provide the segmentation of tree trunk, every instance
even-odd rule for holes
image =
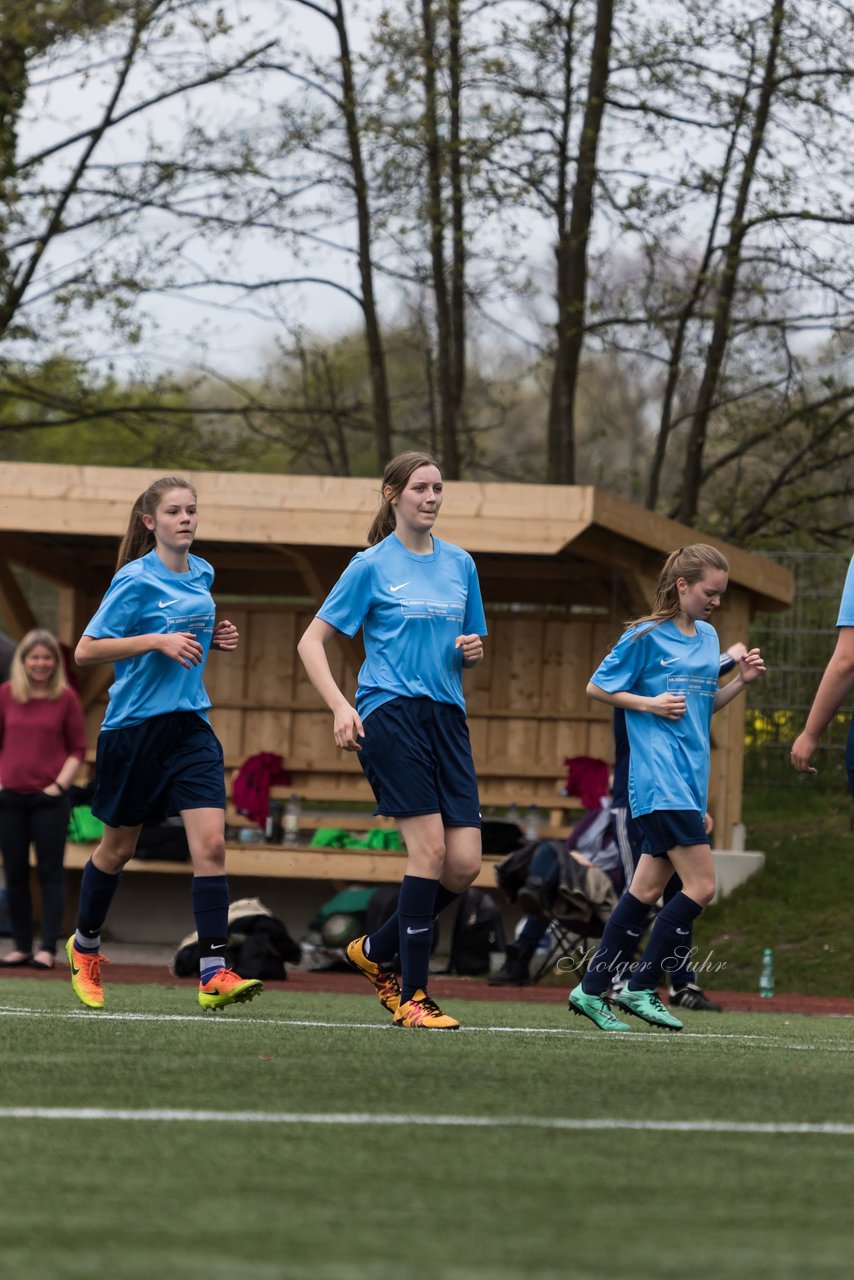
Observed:
[[[466,326],[465,303],[465,239],[461,120],[462,116],[462,79],[461,34],[459,0],[448,0],[449,26],[450,149],[449,154],[452,230],[451,293],[451,364],[452,400],[459,436],[465,440]]]
[[[749,68],[744,93],[740,101],[720,175],[716,195],[715,206],[709,227],[703,257],[696,272],[690,294],[678,317],[667,366],[667,375],[654,453],[650,466],[645,506],[653,511],[657,504],[669,437],[672,426],[674,404],[682,370],[681,363],[689,325],[708,284],[709,269],[714,252],[725,192],[740,132],[746,112],[751,72]]]
[[[453,385],[451,346],[452,332],[444,248],[444,219],[442,195],[442,159],[437,116],[437,62],[435,28],[432,0],[422,0],[422,24],[425,104],[424,119],[425,145],[427,164],[427,208],[434,298],[436,311],[438,400],[441,417],[441,461],[447,479],[459,479],[460,464]]]
[[[557,247],[558,318],[556,334],[557,346],[550,401],[548,454],[550,482],[570,484],[575,482],[575,394],[583,344],[587,285],[588,241],[592,221],[597,159],[609,74],[609,60],[612,35],[614,0],[598,0],[588,89],[578,153],[576,180],[568,226]]]
[[[682,491],[677,517],[683,523],[692,524],[697,514],[701,487],[703,458],[712,407],[717,393],[723,361],[730,334],[730,324],[737,274],[740,266],[745,233],[744,218],[756,164],[763,142],[776,85],[777,63],[785,13],[785,0],[774,0],[771,16],[771,29],[762,83],[753,123],[750,145],[741,176],[725,251],[711,337],[708,345],[703,375],[692,418],[683,477]]]
[[[392,456],[392,426],[385,353],[375,299],[371,247],[372,228],[368,188],[362,153],[360,124],[358,116],[350,46],[343,0],[335,0],[336,8],[334,23],[339,41],[342,83],[342,108],[346,129],[356,204],[358,235],[358,260],[372,396],[376,446],[379,468],[383,469]]]
[[[10,32],[0,35],[0,290],[4,295],[9,287],[10,261],[5,247],[9,228],[8,212],[14,201],[17,149],[17,121],[25,99],[27,83],[26,51]]]

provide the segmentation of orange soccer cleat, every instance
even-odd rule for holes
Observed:
[[[204,1010],[217,1010],[229,1004],[250,1001],[264,988],[260,979],[244,979],[232,970],[223,967],[218,970],[208,982],[199,984],[198,1002]]]
[[[104,993],[101,978],[101,965],[109,962],[98,952],[89,952],[78,950],[74,944],[74,935],[65,943],[71,972],[71,981],[73,990],[83,1004],[90,1008],[99,1009],[104,1008]]]

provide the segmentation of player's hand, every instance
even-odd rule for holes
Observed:
[[[237,627],[227,619],[223,619],[216,624],[213,630],[211,648],[222,651],[231,651],[237,648],[239,641],[239,633]]]
[[[739,660],[739,668],[742,680],[746,684],[755,680],[765,673],[766,669],[764,661],[758,648],[754,648],[746,652]]]
[[[477,665],[482,659],[484,655],[483,640],[478,634],[459,635],[455,641],[455,648],[462,650],[463,666],[470,667]]]
[[[816,774],[817,770],[810,765],[810,760],[818,745],[818,738],[805,730],[801,733],[792,746],[790,759],[792,765],[797,772]]]
[[[686,696],[665,692],[649,699],[648,710],[654,715],[671,720],[677,720],[686,713]]]
[[[344,704],[334,715],[334,734],[336,745],[341,749],[348,751],[358,751],[362,749],[357,739],[365,736],[363,726],[359,716],[355,709],[350,704]]]
[[[202,664],[204,651],[203,647],[192,632],[175,632],[156,636],[157,643],[155,647],[158,651],[186,668],[191,668]]]
[[[737,662],[749,652],[745,643],[738,641],[728,647],[724,652],[736,662]]]

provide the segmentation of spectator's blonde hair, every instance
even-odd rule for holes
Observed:
[[[380,508],[369,530],[367,537],[368,544],[373,546],[391,534],[396,527],[396,518],[392,502],[405,488],[413,473],[422,466],[434,466],[440,469],[435,459],[425,453],[414,451],[408,451],[398,455],[389,461],[383,474],[380,504]]]
[[[676,583],[682,577],[689,586],[699,582],[708,570],[718,570],[729,573],[728,561],[717,549],[707,544],[693,544],[670,553],[660,573],[651,613],[636,619],[626,625],[639,626],[650,624],[647,628],[676,617],[680,610],[679,594]]]
[[[27,703],[33,696],[32,687],[24,665],[25,660],[35,647],[45,647],[54,658],[54,669],[49,680],[45,685],[46,697],[56,700],[68,685],[62,655],[57,639],[50,631],[43,629],[33,629],[25,635],[16,648],[10,668],[10,682],[12,695],[17,703]]]

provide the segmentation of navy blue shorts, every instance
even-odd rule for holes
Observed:
[[[465,714],[457,705],[434,702],[427,698],[398,698],[385,702],[364,720],[365,734],[358,757],[377,800],[375,814],[399,818],[439,813],[446,827],[481,827],[481,819],[477,783]]]
[[[654,856],[666,856],[672,848],[679,846],[689,846],[709,843],[709,837],[704,828],[704,815],[692,810],[659,810],[646,815],[638,816],[635,820],[643,832],[643,841],[642,852]]]
[[[101,732],[98,739],[92,812],[107,825],[133,827],[149,821],[158,821],[186,809],[225,808],[224,760],[221,746],[209,724],[194,712],[179,711],[153,717],[131,726]]]

